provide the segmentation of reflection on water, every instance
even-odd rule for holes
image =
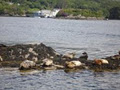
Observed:
[[[10,45],[22,43],[40,43],[40,42],[44,43],[49,46],[53,47],[57,52],[64,53],[69,51],[78,53],[77,54],[79,57],[81,53],[85,51],[89,54],[89,59],[105,57],[106,56],[112,55],[117,53],[120,48],[120,21],[114,21],[116,20],[110,21],[111,20],[105,21],[103,20],[99,21],[95,20],[97,21],[90,20],[92,21],[82,20],[65,20],[34,18],[2,17],[0,17],[0,43]],[[33,71],[21,72],[17,69],[5,68],[1,68],[0,71],[0,90],[92,90],[96,89],[101,90],[107,89],[108,90],[119,90],[120,86],[120,81],[119,79],[120,75],[120,71],[114,72],[95,72],[88,70],[61,70],[43,71],[37,70]]]
[[[1,68],[0,71],[0,82],[1,80],[0,86],[0,90],[35,90],[57,90],[69,90],[67,89],[74,90],[87,90],[100,89],[115,90],[120,88],[120,83],[119,76],[120,78],[120,73],[119,71],[115,72],[95,72],[88,70],[80,70],[74,71],[64,72],[64,70],[60,70],[42,71],[33,71],[21,72],[18,70],[13,68],[13,70],[11,69]]]

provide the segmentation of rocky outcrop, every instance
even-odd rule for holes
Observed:
[[[36,61],[41,60],[45,58],[52,57],[50,56],[54,57],[56,54],[55,55],[55,50],[50,47],[48,47],[45,45],[41,43],[42,44],[31,44],[23,45],[23,44],[11,46],[6,46],[2,44],[0,44],[0,61],[8,61],[12,60],[10,61],[17,60],[24,60],[29,59],[27,60],[32,60]]]
[[[120,52],[116,55],[111,56],[99,59],[92,60],[88,60],[88,54],[86,52],[82,53],[82,55],[78,58],[75,57],[75,53],[70,53],[63,55],[58,53],[53,49],[52,48],[45,45],[41,43],[42,44],[29,44],[25,45],[19,44],[21,45],[8,46],[1,44],[0,45],[0,67],[8,66],[11,67],[19,67],[19,65],[21,69],[30,69],[36,64],[35,68],[39,68],[47,70],[54,69],[64,69],[68,68],[73,69],[84,69],[101,70],[111,70],[120,69]],[[33,65],[29,64],[31,63],[35,63]],[[28,60],[30,61],[25,61]]]

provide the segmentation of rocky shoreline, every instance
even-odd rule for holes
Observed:
[[[76,16],[70,15],[71,16],[63,17],[56,17],[56,19],[63,19],[76,20],[109,20],[107,18],[103,17],[91,17],[79,16],[80,15]]]
[[[88,69],[96,71],[113,70],[119,70],[120,68],[120,53],[119,51],[118,55],[115,55],[99,59],[89,60],[88,61],[88,57],[89,55],[85,52],[83,52],[81,56],[78,58],[75,57],[75,53],[60,54],[55,51],[55,50],[50,47],[47,46],[42,43],[40,44],[22,44],[11,46],[7,46],[3,44],[0,44],[0,67],[17,67],[21,70],[36,69],[42,69],[46,70],[57,69],[63,69],[67,70],[72,69],[76,70],[77,69]]]

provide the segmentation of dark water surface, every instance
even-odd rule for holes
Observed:
[[[120,50],[120,21],[114,20],[109,20],[107,21],[103,20],[97,21],[99,20],[93,21],[95,20],[65,20],[37,18],[28,18],[8,17],[0,17],[0,43],[10,45],[22,43],[43,43],[54,48],[57,52],[61,53],[70,52],[76,52],[77,56],[80,56],[82,52],[87,51],[89,56],[89,59],[98,58],[99,58],[112,55],[117,54],[118,50]],[[84,71],[78,70],[80,71],[74,72],[66,73],[62,70],[50,71],[45,72],[43,71],[36,71],[30,72],[30,74],[21,75],[21,74],[22,73],[17,70],[1,68],[0,71],[0,90],[69,90],[67,89],[74,90],[92,90],[96,89],[119,90],[120,88],[120,73],[119,71],[115,72],[102,72]]]

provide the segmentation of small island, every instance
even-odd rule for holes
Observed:
[[[21,70],[37,69],[41,70],[46,70],[61,69],[68,70],[75,69],[73,70],[80,69],[84,69],[82,70],[88,69],[96,71],[101,71],[108,70],[106,71],[115,70],[119,70],[120,68],[120,50],[119,53],[116,55],[115,55],[107,57],[99,58],[101,59],[88,60],[89,54],[88,56],[87,52],[83,52],[78,58],[75,56],[75,53],[72,53],[60,54],[57,52],[52,48],[47,46],[42,43],[38,44],[20,44],[11,46],[7,46],[3,44],[0,44],[0,67],[16,67],[20,69]]]

